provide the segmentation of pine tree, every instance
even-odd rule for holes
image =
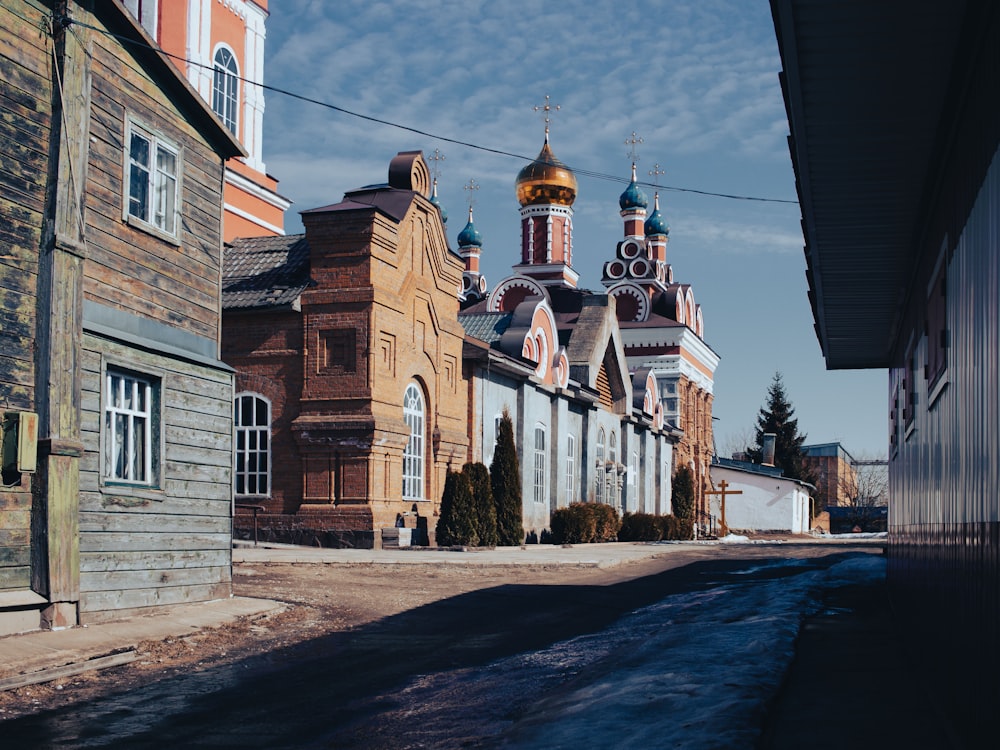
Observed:
[[[477,533],[472,491],[468,477],[462,473],[449,471],[446,476],[436,534],[438,545],[443,546],[461,545],[466,546],[477,546],[479,542]]]
[[[760,463],[763,457],[763,440],[766,433],[775,434],[775,453],[774,464],[783,471],[784,476],[812,484],[816,484],[816,478],[805,462],[802,447],[807,435],[798,433],[797,421],[794,417],[794,409],[788,399],[780,372],[776,372],[768,391],[766,407],[760,409],[755,430],[756,447],[748,448],[748,453],[752,461]]]
[[[496,508],[494,502],[489,470],[483,463],[467,463],[463,468],[463,473],[469,478],[473,499],[474,513],[477,526],[478,537],[480,546],[489,547],[496,546],[498,541]]]
[[[522,544],[524,537],[522,509],[521,480],[513,433],[513,426],[509,412],[505,409],[500,423],[499,432],[490,471],[490,475],[497,520],[498,544],[504,546],[514,546]]]

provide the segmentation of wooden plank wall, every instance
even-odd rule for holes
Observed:
[[[113,38],[94,33],[93,42],[91,112],[87,202],[88,261],[84,283],[85,296],[212,339],[218,338],[220,306],[222,182],[223,162],[173,102],[162,93],[161,81],[155,80]],[[164,240],[122,221],[126,120],[130,115],[183,151],[180,246]]]
[[[81,581],[81,622],[86,623],[121,615],[126,610],[230,596],[231,577],[232,381],[229,372],[183,362],[89,335],[85,335],[82,410],[83,439],[86,449],[81,465],[80,533]],[[132,491],[100,485],[100,448],[102,355],[117,364],[127,364],[139,372],[162,373],[160,407],[162,444],[160,454],[161,489]]]
[[[44,206],[50,124],[50,49],[48,40],[40,31],[44,15],[35,4],[14,2],[0,7],[0,410],[35,410],[34,341],[40,235]],[[0,487],[0,591],[29,588],[30,582],[30,547],[31,477],[23,474],[18,486]]]

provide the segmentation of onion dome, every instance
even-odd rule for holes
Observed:
[[[438,209],[443,223],[447,223],[448,215],[446,211],[440,203],[437,193],[437,178],[435,177],[432,184],[432,193],[429,200]]]
[[[654,197],[654,210],[647,219],[644,224],[644,232],[646,236],[665,235],[669,235],[669,226],[660,211],[658,192]]]
[[[521,206],[537,204],[553,204],[570,206],[574,203],[577,192],[577,181],[573,172],[555,157],[546,138],[545,142],[537,158],[520,171],[516,180],[516,191],[517,199]]]
[[[459,247],[482,247],[482,239],[478,230],[474,227],[472,215],[472,208],[470,205],[469,212],[469,218],[468,222],[464,228],[460,233],[457,239]]]
[[[638,186],[636,180],[636,166],[633,162],[631,181],[627,188],[621,195],[619,199],[619,204],[622,211],[627,210],[640,208],[645,209],[648,204],[648,200],[646,196]]]

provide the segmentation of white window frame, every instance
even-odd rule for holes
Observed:
[[[606,436],[604,428],[600,428],[598,431],[595,449],[596,463],[595,475],[596,479],[595,484],[595,501],[601,503],[605,502],[606,469],[605,462],[605,448]]]
[[[574,502],[574,495],[576,483],[576,439],[574,435],[567,435],[566,474],[565,478],[566,486],[566,498],[567,504]]]
[[[405,390],[403,400],[403,411],[404,421],[409,429],[409,438],[403,454],[403,484],[402,495],[405,500],[425,500],[425,490],[426,410],[423,392],[418,383],[410,382]]]
[[[105,483],[151,487],[157,484],[154,460],[157,450],[154,438],[159,439],[158,430],[154,430],[154,421],[159,421],[156,406],[159,380],[116,367],[106,367],[103,374],[102,395],[102,449],[101,476]]]
[[[546,503],[548,498],[546,476],[547,453],[546,446],[546,427],[540,423],[535,425],[534,434],[533,461],[533,498],[535,503]]]
[[[157,39],[158,5],[159,0],[124,0],[124,4],[146,30],[153,39]]]
[[[271,402],[259,393],[249,392],[241,392],[234,397],[234,496],[239,497],[270,497],[272,488],[271,481],[272,452],[271,445]],[[251,415],[249,424],[245,423],[243,405],[248,399],[251,403]],[[260,419],[259,408],[262,404],[264,410],[263,419]],[[255,491],[248,491],[252,487]]]
[[[240,78],[238,61],[235,52],[226,45],[219,45],[213,54],[212,109],[219,117],[227,128],[238,137],[238,132],[240,101]]]
[[[130,224],[176,244],[179,236],[182,191],[183,151],[168,139],[133,120],[128,120],[125,139],[123,184],[124,188],[123,207],[123,220]],[[147,145],[145,161],[136,157],[133,144],[143,140]],[[169,161],[173,162],[172,170],[168,168]]]

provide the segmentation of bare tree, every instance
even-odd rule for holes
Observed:
[[[840,477],[840,492],[851,510],[849,516],[854,525],[866,530],[870,528],[888,502],[888,465],[885,459],[868,456],[862,456],[852,461],[851,470]]]
[[[729,459],[741,455],[745,456],[750,449],[756,445],[756,440],[755,431],[752,426],[748,426],[741,429],[727,433],[720,442],[717,448],[717,453],[720,457]]]

